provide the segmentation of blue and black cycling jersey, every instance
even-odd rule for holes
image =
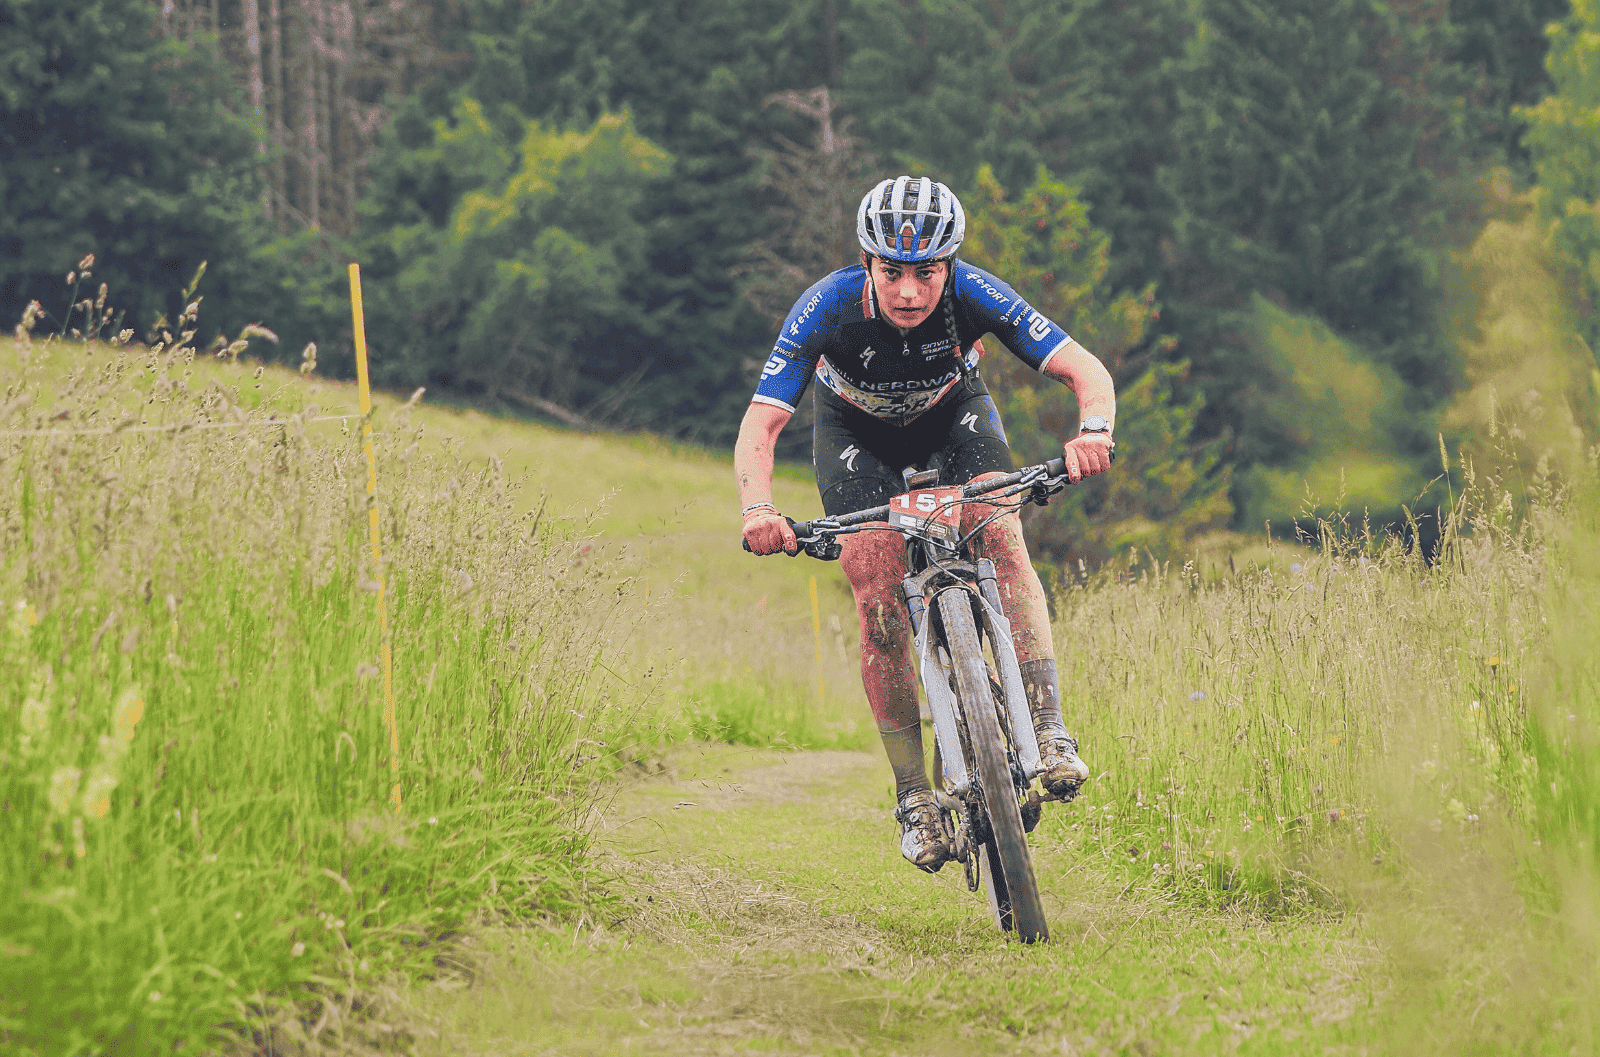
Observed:
[[[834,394],[875,418],[896,425],[906,425],[942,400],[961,378],[960,364],[950,339],[942,305],[921,324],[904,335],[879,315],[874,288],[866,269],[858,264],[831,273],[806,291],[791,310],[762,374],[753,400],[794,411],[813,374]],[[1007,283],[959,258],[954,260],[954,317],[961,355],[973,366],[978,359],[971,345],[986,333],[992,333],[1028,365],[1039,371],[1070,339],[1062,328],[1030,307]]]

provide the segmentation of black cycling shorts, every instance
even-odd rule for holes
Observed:
[[[984,472],[1011,472],[1015,467],[998,411],[982,379],[975,374],[970,383],[960,383],[936,405],[905,426],[889,424],[866,413],[819,384],[815,389],[814,467],[825,514],[833,516],[885,504],[905,490],[902,471],[907,465],[941,469],[941,484],[963,484]]]

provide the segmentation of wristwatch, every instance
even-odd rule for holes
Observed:
[[[1112,430],[1110,421],[1103,416],[1093,415],[1082,420],[1080,427],[1080,434],[1103,434],[1110,438]]]

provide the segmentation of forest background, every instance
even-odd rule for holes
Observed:
[[[1600,387],[1593,350],[1600,327],[1600,27],[1590,0],[1164,0],[679,0],[0,0],[0,316],[49,332],[92,331],[162,341],[200,270],[202,341],[247,339],[249,356],[295,361],[315,341],[324,372],[352,372],[344,263],[362,263],[377,382],[582,428],[643,429],[716,447],[729,446],[778,322],[805,286],[855,257],[851,218],[862,190],[878,177],[910,170],[950,182],[970,211],[965,258],[996,270],[1106,361],[1120,388],[1119,472],[1076,492],[1034,527],[1043,557],[1098,562],[1132,548],[1171,555],[1218,530],[1278,527],[1335,507],[1429,534],[1428,511],[1443,501],[1439,450],[1487,443],[1495,420],[1538,440],[1523,451],[1535,472],[1590,458]],[[1000,354],[984,363],[1020,458],[1039,458],[1075,424],[1075,407]],[[806,458],[810,433],[804,411],[784,436],[788,458]],[[82,286],[79,262],[90,255],[103,292]]]

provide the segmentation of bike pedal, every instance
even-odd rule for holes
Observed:
[[[1032,833],[1040,821],[1042,814],[1042,803],[1036,794],[1032,794],[1020,806],[1021,819],[1025,833]]]

